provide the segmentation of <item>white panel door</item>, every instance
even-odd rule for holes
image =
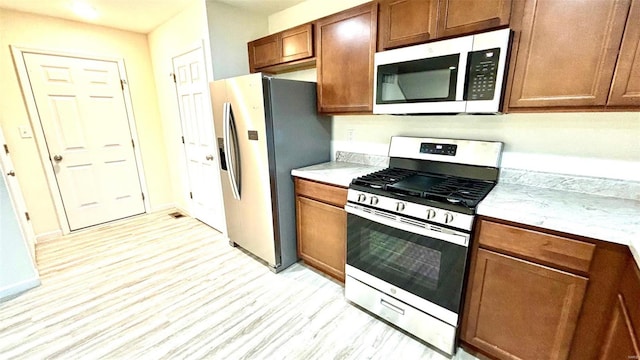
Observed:
[[[174,58],[173,62],[184,143],[191,199],[191,211],[193,216],[212,227],[224,232],[226,228],[220,180],[219,157],[217,150],[209,91],[202,47],[185,54]]]
[[[30,53],[23,53],[30,83],[45,137],[58,188],[61,196],[70,230],[74,230],[138,214],[144,213],[145,209],[121,80],[117,62]]]

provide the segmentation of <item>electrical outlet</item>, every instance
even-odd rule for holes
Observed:
[[[23,138],[32,138],[33,136],[31,130],[29,126],[21,125],[23,126],[19,126],[19,128],[20,136]]]
[[[355,130],[353,129],[347,129],[347,140],[348,142],[352,142],[354,140]]]

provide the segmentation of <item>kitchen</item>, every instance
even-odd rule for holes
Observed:
[[[213,68],[207,73],[215,79],[247,73],[246,42],[273,33],[358,5],[363,1],[315,3],[311,1],[267,17],[253,17],[248,21],[262,28],[231,44],[225,43],[219,34],[230,31],[238,37],[249,29],[238,29],[240,21],[252,15],[219,4],[219,10],[210,14],[208,27],[203,16],[206,12],[202,4],[196,4],[146,36],[2,10],[3,38],[2,79],[14,79],[14,68],[6,45],[32,43],[44,48],[100,48],[95,51],[122,54],[126,59],[145,169],[152,212],[171,207],[187,208],[184,180],[171,169],[180,169],[183,162],[180,158],[182,144],[177,140],[180,134],[173,85],[167,81],[170,58],[203,38],[210,37]],[[638,112],[511,113],[497,116],[415,116],[409,117],[357,115],[334,116],[332,134],[333,155],[337,150],[387,156],[390,135],[406,135],[503,141],[506,145],[502,161],[502,167],[623,179],[638,181],[638,138]],[[30,180],[21,182],[37,234],[55,234],[59,228],[45,180],[41,169],[28,164],[41,163],[32,139],[22,139],[12,129],[29,124],[17,82],[11,81],[1,103],[3,110],[2,124],[9,146],[19,158],[14,160],[17,172]],[[315,80],[315,70],[305,70],[281,76]],[[236,59],[227,63],[219,58],[224,47],[234,47]],[[42,35],[29,32],[51,24],[50,38],[37,40]],[[155,89],[140,86],[155,83]],[[157,91],[157,99],[146,95]],[[148,53],[140,54],[139,49],[147,49]],[[167,157],[157,157],[158,152]]]

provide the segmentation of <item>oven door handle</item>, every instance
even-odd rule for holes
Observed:
[[[416,234],[441,240],[466,247],[469,245],[469,235],[460,235],[445,233],[402,222],[397,221],[370,213],[357,208],[349,204],[345,205],[345,211],[350,214],[378,223],[394,228],[402,230]]]

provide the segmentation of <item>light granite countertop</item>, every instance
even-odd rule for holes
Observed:
[[[477,214],[539,227],[629,246],[636,262],[640,267],[640,202],[637,198],[640,184],[618,180],[591,178],[529,172],[518,170],[502,169],[501,180],[496,186],[478,206]]]
[[[383,169],[384,167],[349,162],[337,161],[331,161],[333,162],[328,162],[292,170],[291,173],[294,176],[307,179],[344,187],[348,187],[354,177],[355,178],[361,176]]]

